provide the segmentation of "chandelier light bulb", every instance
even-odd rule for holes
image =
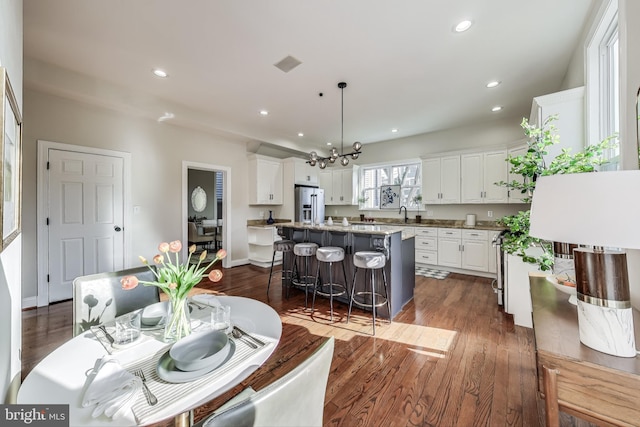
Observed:
[[[359,155],[359,153],[357,152],[355,152],[351,154],[351,158],[354,160],[358,159]]]
[[[347,166],[349,163],[349,161],[347,157],[342,157],[340,162],[342,166]]]
[[[310,159],[312,160],[316,160],[317,158],[317,153],[315,151],[311,151],[313,152],[310,152]]]
[[[357,141],[353,143],[353,149],[356,151],[360,151],[362,147],[362,144],[359,142]]]
[[[321,160],[319,163],[320,170],[321,169],[325,169],[327,165],[325,160]]]
[[[336,155],[336,157],[330,156],[328,159],[329,162],[333,164],[333,162],[334,164],[337,157]]]
[[[315,166],[317,161],[315,159],[311,159],[310,158],[309,163],[311,166]]]

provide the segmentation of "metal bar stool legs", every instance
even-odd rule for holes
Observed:
[[[315,304],[316,294],[329,297],[330,301],[330,318],[333,323],[333,300],[334,296],[339,296],[347,293],[347,280],[344,262],[344,249],[339,247],[322,247],[317,249],[316,256],[318,263],[316,273],[317,282],[314,288],[312,310],[315,310]],[[334,283],[333,278],[333,262],[341,262],[344,278],[344,285],[338,283]],[[320,274],[320,265],[322,262],[328,269],[329,283],[323,283]]]
[[[290,240],[281,240],[273,242],[273,253],[267,289],[267,297],[269,294],[270,286],[273,274],[274,274],[274,265],[277,252],[282,252],[283,257],[282,260],[282,265],[280,273],[283,284],[287,283],[287,291],[286,296],[288,299],[289,293],[289,288],[291,285],[291,281],[293,277],[293,269],[291,264],[294,260],[290,260],[288,267],[286,262],[287,254],[292,254],[295,242]]]
[[[295,268],[298,273],[298,280],[296,281],[292,280],[292,284],[300,287],[304,287],[305,293],[305,309],[308,308],[308,288],[311,286],[315,286],[317,278],[309,275],[309,259],[315,256],[318,248],[318,245],[314,243],[305,242],[295,244],[293,248],[293,252],[295,256],[293,269]],[[299,270],[297,267],[297,263],[300,258],[304,258],[304,269],[303,276],[299,276]],[[309,280],[313,278],[313,281]]]
[[[376,316],[376,308],[381,306],[386,305],[389,313],[389,321],[391,324],[391,313],[388,288],[385,270],[386,260],[385,253],[369,251],[363,251],[354,253],[354,272],[347,319],[348,324],[352,308],[354,303],[359,306],[365,308],[371,308],[372,312],[373,332],[375,336]],[[356,285],[357,272],[359,268],[365,269],[365,290],[358,292],[355,291]],[[376,290],[376,270],[381,270],[383,282],[384,296]],[[370,290],[367,290],[367,273],[369,273],[370,279]],[[367,297],[371,298],[369,302]]]

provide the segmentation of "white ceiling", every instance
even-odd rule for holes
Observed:
[[[511,116],[528,116],[532,98],[559,90],[591,9],[599,0],[324,0],[320,1],[300,0],[122,0],[100,1],[76,0],[24,0],[24,56],[122,86],[123,90],[160,100],[146,108],[158,118],[166,112],[174,112],[176,124],[190,123],[208,129],[230,132],[250,139],[290,147],[325,150],[327,141],[340,143],[340,80],[349,84],[344,91],[344,142],[348,147],[354,140],[370,143]],[[286,74],[273,65],[289,54],[303,63]],[[462,19],[470,19],[475,23],[466,33],[456,34],[452,28]],[[170,76],[166,79],[155,78],[150,71],[157,66],[166,69]],[[25,84],[47,89],[25,70]],[[495,89],[486,89],[486,83],[497,78],[503,83]],[[490,112],[495,104],[505,107],[500,113]],[[270,111],[266,118],[258,114],[262,108]]]

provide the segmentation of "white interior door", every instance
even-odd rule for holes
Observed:
[[[119,157],[53,149],[48,150],[49,192],[48,232],[49,274],[49,302],[72,298],[72,282],[78,276],[109,271],[122,270],[124,263],[124,235],[123,231],[124,211],[123,195],[124,191],[124,159]]]

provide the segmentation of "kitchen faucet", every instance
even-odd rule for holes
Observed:
[[[404,208],[405,214],[404,218],[404,222],[407,223],[408,221],[407,210],[406,206],[401,206],[399,212],[399,214],[402,213],[402,209]]]

